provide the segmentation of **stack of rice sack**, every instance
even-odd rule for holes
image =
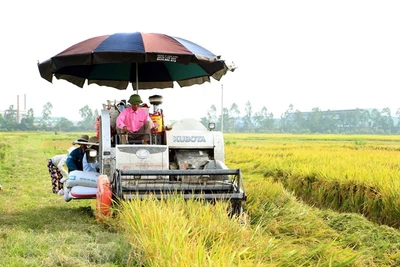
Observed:
[[[67,202],[73,199],[87,199],[96,198],[97,190],[97,180],[99,176],[99,172],[88,172],[80,171],[76,170],[69,173],[67,178],[64,184],[64,200]]]

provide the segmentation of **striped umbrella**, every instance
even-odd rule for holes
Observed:
[[[169,36],[165,34],[136,32],[132,33],[118,33],[91,38],[74,45],[38,65],[41,77],[52,83],[52,77],[66,80],[82,88],[85,83],[113,87],[119,89],[126,89],[131,82],[133,89],[172,88],[175,81],[182,87],[210,82],[210,77],[218,81],[229,71],[233,71],[234,67],[228,65],[218,56],[199,45],[181,38]]]

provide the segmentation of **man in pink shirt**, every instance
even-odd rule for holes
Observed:
[[[148,144],[150,140],[151,129],[153,126],[152,120],[150,118],[148,112],[144,109],[138,107],[142,103],[141,97],[137,94],[133,94],[128,101],[132,105],[129,107],[124,109],[118,116],[116,120],[116,125],[119,130],[123,133],[134,133],[134,135],[128,135],[129,140],[141,140],[145,143]]]

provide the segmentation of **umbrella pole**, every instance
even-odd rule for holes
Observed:
[[[136,92],[138,95],[138,63],[136,63]]]

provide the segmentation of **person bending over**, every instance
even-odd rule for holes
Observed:
[[[63,183],[62,185],[61,179],[68,176],[68,174],[64,167],[68,154],[59,154],[61,155],[56,155],[50,158],[48,161],[47,165],[49,173],[51,178],[52,186],[52,191],[53,193],[57,193],[61,190],[63,189]]]

